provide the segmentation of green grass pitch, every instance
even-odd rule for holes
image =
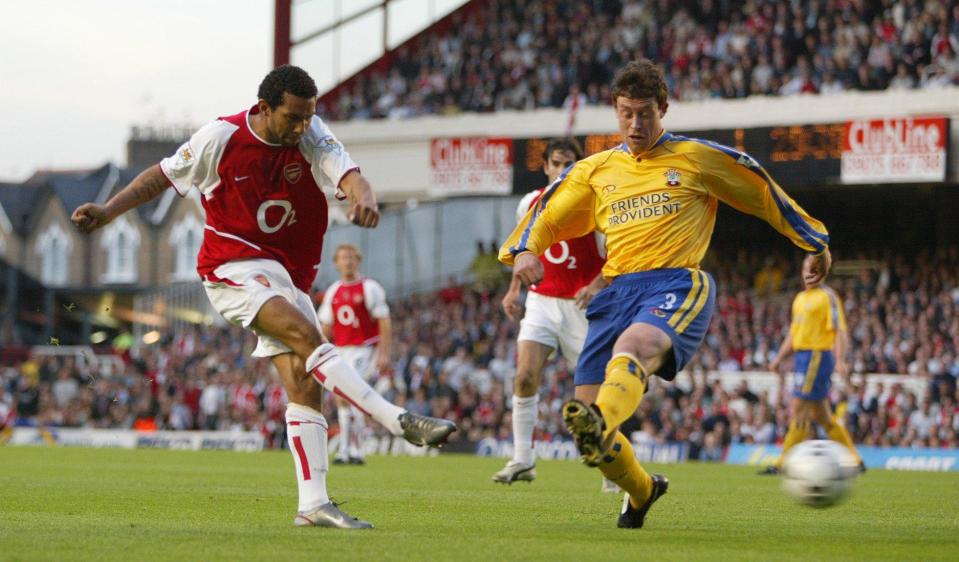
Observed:
[[[0,560],[457,560],[573,560],[587,562],[610,560],[950,560],[959,559],[959,474],[871,471],[857,481],[855,493],[846,503],[822,511],[795,505],[780,491],[778,478],[756,476],[754,467],[694,464],[649,466],[671,478],[670,491],[651,511],[643,530],[615,529],[621,495],[601,494],[599,472],[573,462],[545,461],[538,464],[539,479],[532,484],[494,485],[489,478],[503,460],[454,455],[433,458],[371,457],[366,467],[331,467],[329,491],[347,512],[373,521],[377,529],[362,532],[292,527],[297,495],[289,452],[248,453],[0,447]]]

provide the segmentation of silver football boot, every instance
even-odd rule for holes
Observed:
[[[333,528],[348,529],[372,529],[373,525],[366,521],[360,520],[342,511],[335,503],[331,501],[309,512],[298,512],[293,522],[295,526],[302,527],[309,526]]]
[[[448,420],[424,416],[406,411],[398,416],[404,439],[410,443],[417,446],[442,447],[446,442],[448,438],[456,429],[456,425]]]
[[[516,481],[521,481],[532,482],[536,477],[535,464],[530,464],[522,463],[510,460],[503,469],[497,472],[492,476],[492,480],[499,483],[510,484]]]

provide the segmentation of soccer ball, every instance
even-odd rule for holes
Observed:
[[[783,464],[783,489],[790,496],[801,503],[815,507],[825,507],[835,504],[848,494],[858,472],[855,459],[846,448],[837,443],[827,440],[812,440],[798,444],[788,452]]]

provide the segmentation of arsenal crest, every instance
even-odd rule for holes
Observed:
[[[668,186],[673,187],[679,186],[681,182],[681,174],[678,170],[670,168],[665,172],[666,182]]]
[[[283,169],[284,176],[289,183],[293,184],[297,183],[300,178],[302,174],[302,166],[298,163],[292,163],[286,165]]]

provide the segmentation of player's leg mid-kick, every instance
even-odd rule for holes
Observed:
[[[411,413],[387,401],[363,380],[352,367],[340,358],[334,346],[324,341],[315,324],[310,322],[297,308],[284,298],[272,298],[264,304],[257,315],[253,326],[256,331],[276,338],[289,348],[299,357],[305,360],[303,376],[311,376],[326,388],[370,416],[393,433],[418,446],[441,447],[456,428],[452,422]]]

